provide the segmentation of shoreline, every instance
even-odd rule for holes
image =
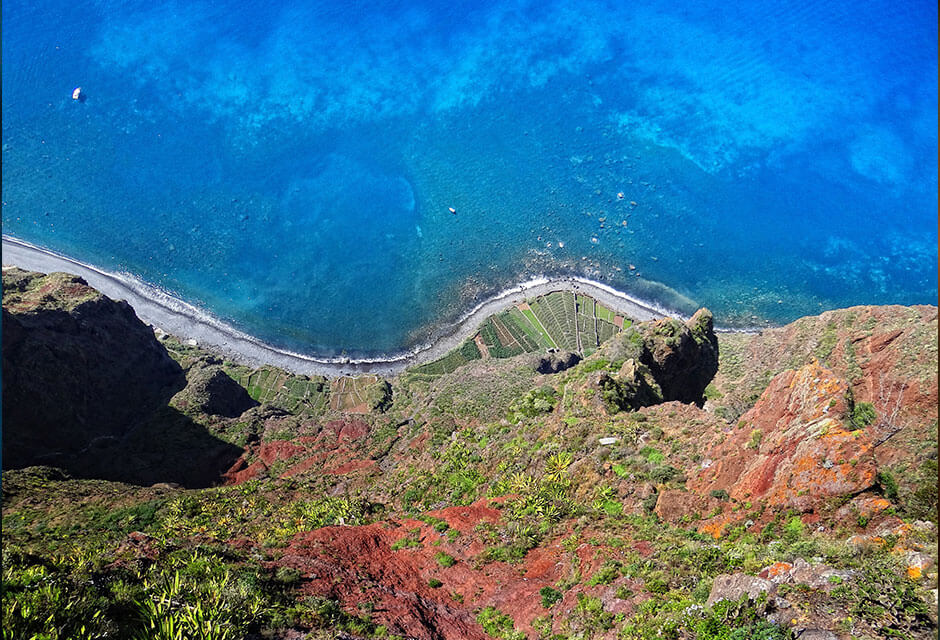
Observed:
[[[317,357],[274,347],[217,319],[210,314],[176,297],[129,274],[109,272],[58,253],[3,234],[2,241],[2,264],[45,273],[62,271],[80,276],[91,286],[110,298],[126,300],[143,322],[183,340],[195,340],[199,346],[205,346],[236,362],[251,366],[272,365],[294,373],[332,377],[363,374],[398,375],[409,367],[436,360],[458,346],[475,332],[487,317],[527,299],[562,290],[588,295],[617,313],[640,322],[669,316],[686,319],[681,315],[635,298],[606,285],[577,276],[538,277],[509,288],[475,305],[432,342],[420,345],[409,351],[370,358]]]

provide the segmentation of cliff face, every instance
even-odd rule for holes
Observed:
[[[140,480],[193,480],[192,474],[177,474],[187,461],[179,460],[176,469],[162,470],[154,467],[154,454],[137,451],[129,458],[129,442],[140,444],[138,430],[162,413],[163,424],[177,419],[166,412],[169,400],[188,384],[184,372],[126,302],[107,299],[76,276],[59,273],[43,275],[6,267],[3,272],[2,392],[3,396],[3,463],[5,470],[39,464],[60,466],[77,473]]]
[[[177,568],[183,550],[193,550],[192,566],[180,576],[201,576],[208,558],[247,576],[266,602],[250,623],[234,612],[225,620],[241,633],[295,638],[315,628],[335,637],[393,634],[425,639],[661,637],[701,637],[702,630],[733,628],[738,637],[876,638],[898,633],[914,638],[934,637],[937,616],[923,596],[936,587],[937,313],[933,307],[862,307],[825,313],[755,335],[715,334],[706,309],[686,323],[670,320],[632,325],[584,359],[558,356],[463,359],[455,366],[428,367],[388,381],[371,376],[330,380],[240,366],[168,337],[158,341],[126,305],[107,300],[73,277],[4,270],[4,465],[44,462],[88,478],[117,478],[143,485],[169,480],[191,486],[220,485],[208,491],[81,482],[49,468],[4,473],[4,538],[42,556],[60,540],[85,544],[75,530],[94,530],[87,547],[124,580],[135,571]],[[107,612],[112,624],[133,636],[140,618],[120,621],[123,604]],[[117,596],[96,590],[95,606]],[[118,584],[95,577],[82,585]]]
[[[44,276],[7,268],[4,272],[3,309],[3,459],[5,468],[62,462],[104,439],[119,439],[186,384],[181,368],[169,357],[148,327],[139,321],[129,304],[112,301],[86,285],[80,278],[64,274]]]

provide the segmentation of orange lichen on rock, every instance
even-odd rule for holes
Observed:
[[[848,430],[848,382],[815,361],[797,370],[784,371],[773,379],[756,404],[739,421],[743,427],[731,431],[727,440],[708,452],[708,458],[720,461],[710,467],[691,474],[687,487],[699,493],[725,489],[736,501],[759,500],[773,506],[784,506],[808,512],[825,497],[857,493],[874,485],[877,467],[873,453],[874,443],[868,430]]]
[[[779,577],[788,576],[793,568],[791,563],[779,561],[773,564],[763,570],[758,574],[760,578],[773,579]]]
[[[735,521],[733,514],[728,513],[718,516],[700,524],[697,531],[702,534],[709,535],[717,540],[724,535],[729,525]]]

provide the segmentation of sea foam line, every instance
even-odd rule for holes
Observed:
[[[519,302],[558,290],[572,290],[589,295],[618,313],[640,321],[669,316],[683,319],[687,317],[647,301],[640,300],[605,284],[575,275],[554,277],[540,275],[508,288],[478,303],[455,322],[428,341],[402,352],[358,358],[317,356],[273,346],[224,322],[209,312],[183,300],[163,288],[147,283],[130,273],[108,271],[58,252],[3,234],[3,263],[43,272],[60,271],[76,273],[104,294],[116,299],[125,298],[142,320],[171,334],[216,348],[233,360],[253,366],[269,364],[297,373],[333,376],[367,373],[394,375],[408,367],[432,361],[444,355],[472,334],[487,317]]]

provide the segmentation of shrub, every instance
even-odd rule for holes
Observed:
[[[710,491],[711,498],[712,497],[722,501],[728,501],[730,498],[728,491],[724,489],[720,489],[718,490],[714,490]]]
[[[704,396],[706,400],[715,400],[719,399],[723,397],[723,395],[717,388],[714,384],[710,382],[706,387],[704,391]]]
[[[625,585],[620,585],[617,589],[615,595],[618,599],[624,600],[629,599],[634,595],[634,591]]]
[[[895,502],[898,500],[899,494],[899,488],[896,480],[893,474],[887,470],[883,470],[878,472],[876,479],[878,485],[884,497],[890,501]]]
[[[451,567],[457,562],[454,557],[444,552],[438,552],[435,557],[439,565],[446,568]]]
[[[512,618],[493,607],[489,606],[480,611],[477,617],[477,621],[483,628],[485,632],[491,636],[505,640],[525,640],[525,634],[519,631],[515,631]]]
[[[674,467],[666,465],[655,467],[650,473],[649,476],[651,481],[658,484],[663,484],[668,482],[679,474],[679,470]]]
[[[556,603],[563,599],[563,594],[559,591],[549,586],[545,586],[539,591],[543,608],[551,608]]]
[[[898,566],[896,559],[889,557],[875,557],[868,560],[855,584],[837,587],[832,594],[846,602],[852,615],[866,620],[886,637],[911,637],[907,634],[926,631],[932,626],[926,604],[917,594],[913,583],[901,575],[902,567]]]
[[[852,412],[851,421],[857,428],[864,428],[872,424],[876,420],[877,415],[873,404],[868,402],[861,402],[855,404]]]
[[[432,578],[428,580],[428,585],[432,588],[438,588],[442,586],[444,584],[438,579],[436,578]]]
[[[783,537],[788,542],[796,542],[803,535],[805,528],[803,523],[798,516],[792,516],[783,527]]]
[[[762,439],[762,433],[759,429],[755,429],[751,431],[750,440],[747,446],[752,449],[758,449],[761,443]]]
[[[578,603],[575,609],[572,622],[578,627],[586,631],[593,633],[599,630],[607,630],[613,628],[614,618],[614,614],[604,610],[602,601],[597,597],[593,597],[579,592],[578,597]]]
[[[587,584],[590,586],[595,586],[599,584],[609,584],[619,577],[622,563],[615,561],[606,561],[601,567],[590,579]]]
[[[544,414],[549,413],[553,411],[558,397],[556,391],[550,386],[546,385],[536,389],[532,390],[516,400],[510,405],[507,418],[511,423],[516,423],[527,417],[533,417]]]
[[[286,585],[292,585],[297,583],[301,577],[300,571],[296,569],[288,567],[279,567],[275,574],[275,580],[280,583]]]
[[[910,517],[930,520],[936,523],[938,515],[938,487],[937,483],[938,471],[938,460],[925,460],[918,471],[914,487],[903,499],[905,510]]]
[[[395,541],[391,546],[391,550],[396,551],[403,549],[419,547],[421,546],[421,542],[413,536],[413,533],[408,536],[406,536]]]

